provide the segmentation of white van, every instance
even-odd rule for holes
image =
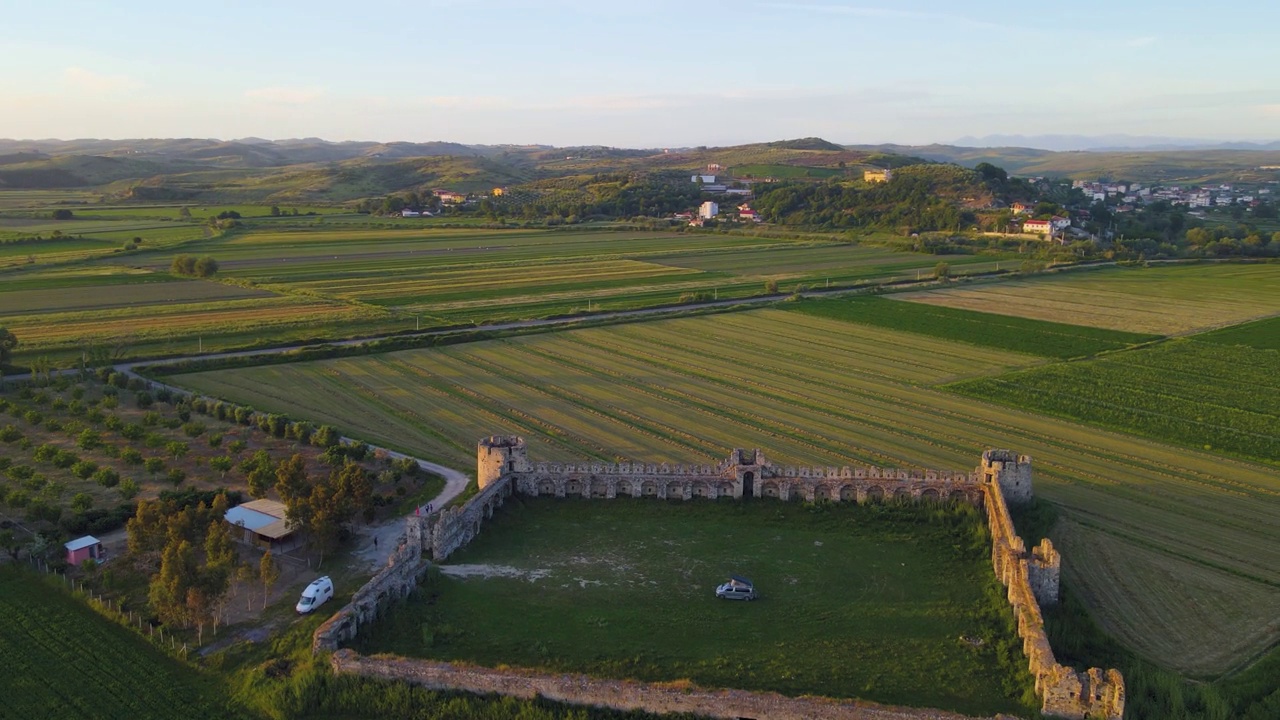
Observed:
[[[309,613],[333,596],[333,585],[331,580],[327,575],[312,582],[305,588],[295,609],[300,614]]]

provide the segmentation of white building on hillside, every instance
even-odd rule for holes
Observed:
[[[717,203],[712,201],[706,201],[700,206],[698,216],[703,219],[710,219],[716,217],[719,213],[719,207]]]

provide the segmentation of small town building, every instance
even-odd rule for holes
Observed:
[[[437,190],[433,192],[440,200],[444,204],[460,204],[466,202],[466,196],[465,194],[444,190]]]
[[[497,187],[492,190],[492,195],[495,197],[501,197],[505,195],[507,191],[506,188],[501,187]]]
[[[1027,214],[1033,212],[1033,206],[1022,202],[1014,202],[1010,207],[1014,215]]]
[[[889,169],[873,169],[864,171],[864,182],[872,183],[887,182],[892,179],[892,171]]]
[[[713,174],[699,174],[691,176],[691,182],[695,183],[712,184],[716,183],[717,176]]]
[[[283,552],[297,548],[301,543],[301,539],[293,528],[289,527],[286,517],[286,509],[284,503],[267,499],[258,499],[228,509],[224,518],[232,527],[231,538],[238,542],[274,552]]]
[[[719,206],[716,202],[710,201],[706,201],[699,207],[699,217],[704,220],[716,217],[719,213]]]
[[[1022,231],[1025,234],[1038,234],[1051,235],[1053,231],[1052,221],[1048,220],[1044,220],[1028,219],[1023,222]]]
[[[99,540],[92,536],[85,536],[65,543],[67,564],[78,565],[85,560],[90,559],[100,562],[105,559],[105,550]]]
[[[422,213],[418,211],[410,209],[405,209],[401,211],[401,217],[408,218],[421,217]]]

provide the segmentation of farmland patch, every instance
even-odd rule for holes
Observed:
[[[1245,321],[1280,313],[1280,265],[1223,263],[1132,268],[1113,268],[1084,272],[1072,272],[975,287],[958,287],[903,295],[903,299],[971,310],[1142,333],[1178,334]]]

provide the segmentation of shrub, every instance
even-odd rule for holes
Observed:
[[[35,410],[27,410],[23,416],[27,423],[34,425],[39,425],[44,419],[42,414]]]
[[[15,442],[23,438],[23,433],[17,429],[14,425],[9,424],[0,429],[0,441],[11,443]]]
[[[75,454],[66,450],[59,450],[53,459],[53,463],[56,467],[65,469],[70,467],[79,462],[79,457]]]
[[[120,451],[120,459],[127,464],[134,465],[139,465],[144,462],[144,458],[139,450],[132,448],[126,448]]]
[[[96,473],[99,468],[96,462],[82,460],[72,465],[71,470],[74,475],[81,479],[88,479]]]
[[[222,444],[223,436],[221,433],[213,433],[208,436],[207,443],[211,448],[218,448]]]
[[[154,404],[154,398],[149,392],[143,391],[139,391],[135,393],[135,405],[140,409],[144,409],[150,407]]]
[[[128,440],[135,441],[140,440],[147,435],[147,431],[142,425],[135,423],[129,423],[120,429],[121,436]]]
[[[162,419],[160,413],[153,411],[149,411],[144,414],[142,421],[142,424],[147,427],[153,427],[159,425]]]
[[[183,433],[187,436],[193,438],[198,437],[206,432],[207,428],[203,423],[197,422],[187,422],[182,427]]]
[[[7,476],[11,479],[18,481],[29,479],[35,474],[35,469],[27,465],[13,465],[5,471]]]
[[[105,418],[103,411],[97,408],[95,408],[88,411],[85,416],[85,419],[94,424],[102,423]]]
[[[124,421],[119,417],[115,415],[109,415],[105,417],[104,423],[104,427],[109,430],[114,431],[119,431],[124,425]]]
[[[118,405],[119,402],[118,397],[114,392],[105,392],[98,402],[98,406],[103,409],[115,409]],[[109,390],[112,388],[108,388],[104,390]]]
[[[46,443],[38,446],[33,454],[33,459],[39,462],[49,463],[53,462],[59,450],[57,446]]]
[[[8,492],[4,498],[6,504],[13,508],[22,508],[29,504],[30,500],[30,496],[28,492],[20,489],[15,489]]]
[[[77,436],[77,446],[83,450],[91,450],[101,445],[101,436],[97,431],[90,429],[85,429]]]
[[[155,449],[164,445],[166,441],[165,436],[152,432],[153,433],[148,433],[144,439],[144,445],[149,448]]]
[[[120,458],[120,449],[114,445],[110,444],[104,444],[99,450],[106,456],[110,458]]]
[[[117,472],[110,468],[102,467],[93,473],[92,477],[95,482],[101,486],[109,488],[117,486],[120,482],[120,478]]]
[[[83,513],[91,508],[93,504],[93,499],[91,495],[82,492],[75,495],[71,501],[71,506],[73,510],[79,513]]]
[[[119,493],[123,499],[128,500],[136,496],[139,491],[139,487],[136,481],[131,478],[126,478],[120,482],[118,487]]]
[[[186,473],[179,468],[170,468],[167,474],[167,480],[176,487],[182,483],[186,478]]]
[[[244,451],[248,444],[243,440],[237,439],[228,443],[227,450],[232,453],[238,454]]]
[[[63,424],[56,418],[50,417],[45,422],[45,428],[51,432],[57,432],[63,429]]]
[[[163,458],[155,457],[145,459],[144,464],[144,469],[153,476],[163,470],[165,464]]]

